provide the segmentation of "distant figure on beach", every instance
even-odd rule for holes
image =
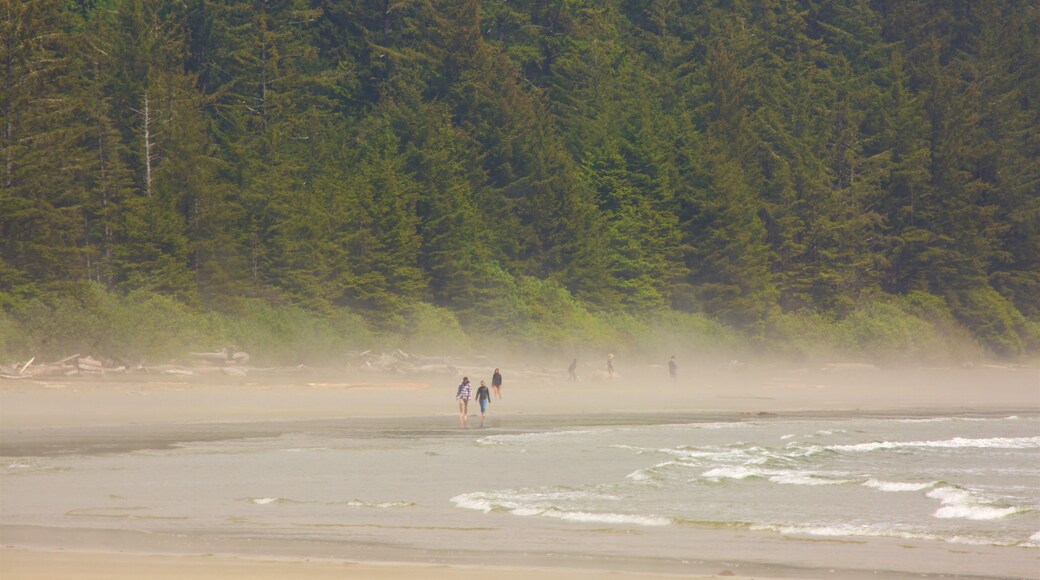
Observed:
[[[466,423],[468,412],[468,403],[471,397],[471,387],[468,377],[464,377],[461,384],[458,387],[456,398],[459,404],[460,416],[460,425],[465,425]]]
[[[668,368],[670,376],[673,380],[677,378],[677,372],[678,366],[676,360],[676,358],[673,354],[668,363]]]
[[[569,380],[575,381],[579,378],[576,373],[577,364],[577,360],[575,357],[570,364],[568,368]]]
[[[476,399],[480,405],[481,419],[481,426],[483,426],[486,413],[486,408],[490,401],[490,393],[484,380],[481,380],[480,385],[476,393]]]
[[[608,353],[607,362],[607,367],[608,379],[612,379],[614,375],[614,371],[613,362],[614,355],[612,353]]]
[[[499,368],[495,368],[492,380],[492,387],[497,397],[497,399],[501,400],[501,396],[502,376]]]

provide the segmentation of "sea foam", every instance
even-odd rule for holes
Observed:
[[[870,479],[861,485],[887,492],[920,491],[934,486],[936,482],[922,483],[900,482],[881,481],[874,479]]]
[[[974,494],[967,490],[951,487],[940,487],[925,494],[931,498],[940,500],[942,506],[932,515],[937,518],[950,519],[989,520],[1002,518],[1011,515],[1028,511],[1024,508],[1012,507],[1003,507],[988,505]]]
[[[538,501],[526,502],[525,497],[540,500],[554,497],[565,498],[564,494],[555,493],[543,494],[489,494],[480,492],[457,495],[450,500],[458,507],[487,513],[494,510],[502,510],[517,516],[537,516],[570,521],[590,523],[625,524],[648,526],[667,526],[674,522],[671,518],[653,516],[610,513],[596,513],[585,511],[568,510],[537,505]],[[581,492],[572,492],[574,496],[589,496],[589,494]],[[599,494],[591,494],[600,497],[616,498]]]
[[[862,452],[907,448],[987,448],[1010,449],[1025,449],[1040,448],[1040,436],[1033,437],[995,438],[972,439],[957,437],[948,440],[895,442],[891,441],[874,442],[846,445],[835,445],[824,448],[833,451]]]

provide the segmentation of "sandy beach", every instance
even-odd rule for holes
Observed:
[[[658,538],[636,531],[620,540],[633,551],[614,556],[525,546],[510,548],[510,533],[538,535],[537,526],[519,518],[514,527],[487,531],[490,547],[438,545],[435,536],[383,536],[330,543],[287,539],[244,538],[203,533],[143,533],[97,525],[55,526],[0,522],[0,575],[5,579],[68,578],[284,578],[288,577],[421,578],[525,578],[535,574],[547,579],[617,577],[894,578],[920,574],[966,577],[1040,577],[1040,549],[994,546],[957,546],[935,541],[871,538],[794,541],[780,535],[732,529],[686,529],[667,533],[690,546],[681,555],[653,547]],[[453,398],[458,377],[350,373],[313,369],[290,374],[213,378],[110,376],[0,382],[0,456],[5,458],[116,455],[212,441],[266,439],[303,431],[332,430],[362,433],[392,425],[401,432],[437,436],[461,431]],[[671,382],[660,368],[646,366],[612,382],[604,380],[533,382],[512,379],[507,366],[503,397],[486,424],[490,432],[512,433],[526,430],[731,420],[772,416],[809,421],[844,417],[1037,415],[1040,411],[1040,368],[981,365],[970,369],[880,369],[861,364],[810,367],[714,368]],[[4,504],[17,505],[21,498],[1,488]],[[474,404],[468,427],[475,427]]]

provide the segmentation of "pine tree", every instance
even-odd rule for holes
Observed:
[[[83,207],[87,200],[86,181],[90,173],[88,166],[93,147],[88,145],[96,134],[83,120],[81,105],[86,101],[84,89],[72,72],[71,47],[75,40],[65,31],[59,4],[49,0],[3,0],[0,7],[0,59],[4,64],[0,102],[0,158],[3,164],[0,174],[0,253],[4,264],[0,290],[52,280],[85,279],[91,275],[83,249],[84,231]]]

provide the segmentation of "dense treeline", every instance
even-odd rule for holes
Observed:
[[[528,320],[619,313],[649,319],[702,315],[760,340],[792,335],[792,319],[840,325],[894,304],[904,313],[969,329],[983,346],[1012,357],[1037,348],[1040,336],[1040,7],[1027,0],[956,2],[915,0],[608,0],[0,0],[0,158],[0,298],[9,328],[25,328],[28,317],[87,281],[119,296],[161,296],[196,312],[234,313],[244,302],[286,305],[329,319],[354,311],[375,331],[401,331],[431,318],[455,318],[472,333],[513,330]],[[547,340],[566,342],[566,319]]]

